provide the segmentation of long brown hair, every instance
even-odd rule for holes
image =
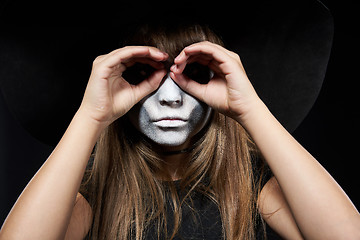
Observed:
[[[219,208],[222,221],[224,239],[255,239],[256,211],[257,192],[252,169],[252,154],[256,154],[256,148],[243,127],[232,119],[214,111],[210,122],[196,137],[196,147],[192,150],[190,160],[186,162],[180,183],[181,188],[186,190],[185,197],[180,198],[173,184],[158,177],[159,173],[167,175],[161,156],[154,148],[129,122],[126,116],[119,119],[109,126],[101,135],[96,146],[94,162],[89,172],[84,178],[83,190],[88,197],[93,213],[93,221],[89,235],[94,239],[143,239],[145,233],[151,224],[156,226],[157,232],[164,234],[166,240],[174,237],[180,226],[182,205],[186,203],[191,197],[193,192],[199,191],[212,200]],[[154,46],[168,53],[171,62],[186,45],[206,40],[222,45],[222,41],[208,27],[193,25],[168,29],[162,28],[143,27],[125,44]],[[166,205],[167,193],[170,197],[174,215],[173,230],[168,233],[167,228]]]

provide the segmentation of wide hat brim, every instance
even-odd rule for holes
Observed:
[[[222,37],[227,48],[239,54],[246,70],[248,76],[260,97],[288,131],[293,132],[305,117],[313,105],[320,91],[325,75],[331,49],[333,33],[333,20],[328,10],[320,1],[273,1],[254,1],[250,4],[221,1],[220,5],[210,3],[184,4],[172,8],[168,5],[161,5],[124,3],[120,6],[110,6],[105,3],[81,10],[73,6],[68,8],[63,5],[48,10],[45,6],[22,3],[15,1],[11,1],[3,7],[0,17],[1,26],[0,47],[0,87],[6,103],[15,117],[30,134],[41,141],[50,145],[56,145],[80,104],[90,74],[93,58],[117,48],[124,37],[123,29],[141,22],[149,21],[170,24],[178,24],[182,22],[206,24]],[[55,24],[64,19],[72,24],[61,27]],[[46,24],[39,25],[39,20]]]

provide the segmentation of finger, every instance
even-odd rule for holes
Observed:
[[[149,58],[155,61],[164,61],[168,58],[167,54],[157,49],[158,48],[143,46],[129,46],[114,51],[110,53],[107,57],[102,60],[101,64],[102,64],[110,68],[122,63],[126,63],[130,61],[131,61],[132,58]]]
[[[207,43],[200,43],[191,45],[183,49],[186,56],[191,56],[201,54],[205,55],[210,56],[214,59],[220,63],[224,62],[228,60],[229,60],[229,56],[225,49],[221,47],[221,46],[206,42]]]
[[[242,64],[241,63],[235,59],[234,58],[234,57],[228,54],[226,50],[222,47],[218,45],[213,45],[204,44],[200,45],[192,46],[187,49],[185,49],[186,54],[190,56],[194,54],[207,54],[212,56],[213,58],[213,62],[212,60],[213,65],[218,67],[222,73],[222,74],[227,75],[232,73],[236,67],[237,67]]]
[[[181,74],[185,68],[187,63],[191,62],[190,61],[190,56],[185,53],[183,49],[178,56],[174,59],[174,64],[171,69],[175,74]]]
[[[196,43],[184,48],[182,52],[175,58],[174,62],[177,66],[173,68],[177,74],[181,73],[190,59],[196,56],[201,56],[201,58],[206,60],[211,59],[212,66],[216,66],[219,68],[211,70],[217,71],[220,69],[225,75],[231,72],[232,68],[232,62],[236,62],[233,56],[229,54],[229,51],[219,45],[213,43],[207,42],[199,42],[201,43]]]
[[[130,56],[126,58],[122,58],[121,63],[123,64],[127,64],[135,61],[135,62],[139,60],[144,59],[144,60],[148,59],[155,62],[162,62],[164,61],[168,58],[168,54],[160,51],[155,48],[149,47],[149,51],[144,54],[140,52],[140,53],[133,52]]]
[[[136,63],[140,63],[149,65],[154,68],[156,69],[160,69],[164,68],[164,64],[163,62],[155,61],[151,59],[147,58],[134,58],[124,64],[126,68],[133,66]]]
[[[138,102],[145,97],[154,91],[158,88],[162,80],[165,76],[167,73],[168,72],[164,69],[163,69],[155,71],[148,79],[146,79],[138,84],[139,85],[134,86],[134,92],[136,100],[136,102]]]
[[[174,64],[171,68],[172,71],[176,74],[181,74],[184,70],[188,64],[196,62],[202,65],[211,67],[210,63],[214,60],[213,59],[211,56],[207,55],[196,55],[192,56],[188,56],[187,60],[180,64]]]
[[[192,44],[184,48],[180,53],[174,60],[175,65],[176,64],[180,64],[185,61],[191,56],[197,54],[212,55],[210,56],[214,57],[213,55],[215,50],[219,50],[225,52],[226,52],[226,49],[216,44],[210,43],[211,42],[203,41],[205,42],[200,42]]]
[[[178,84],[181,89],[193,96],[204,102],[204,95],[205,85],[203,85],[194,81],[182,74],[175,74],[174,72],[170,72],[170,77]]]

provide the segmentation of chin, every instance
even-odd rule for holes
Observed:
[[[168,147],[178,147],[184,145],[187,141],[189,136],[185,135],[187,136],[181,135],[183,134],[173,133],[169,132],[169,133],[162,135],[164,136],[159,136],[155,137],[155,136],[149,138],[152,140],[152,141],[161,146]]]

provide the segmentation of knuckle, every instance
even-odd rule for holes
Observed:
[[[240,62],[241,62],[240,57],[237,53],[233,52],[231,52],[232,55],[234,59],[235,59]]]
[[[206,48],[206,49],[215,45],[211,42],[207,40],[205,41],[199,43],[199,44],[202,48]]]
[[[134,46],[124,46],[123,48],[119,49],[121,51],[128,50],[132,48],[134,48]]]
[[[208,40],[206,42],[205,40],[205,45],[212,47],[216,47],[217,48],[221,46],[216,43]]]
[[[93,66],[97,65],[100,61],[101,62],[105,55],[100,55],[96,57],[93,61]]]

